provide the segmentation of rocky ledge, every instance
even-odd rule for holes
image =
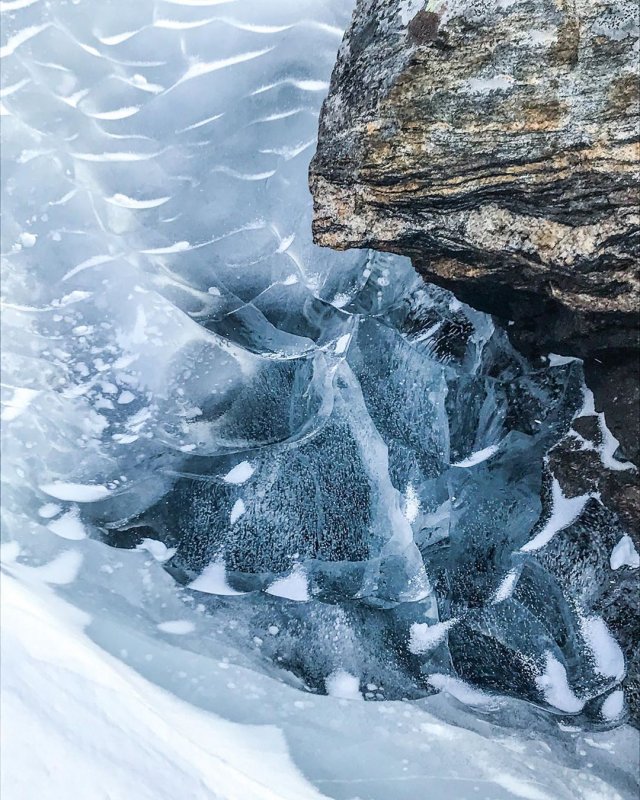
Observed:
[[[341,48],[320,122],[319,145],[309,173],[315,208],[314,233],[317,243],[337,249],[370,248],[408,255],[427,280],[452,290],[463,302],[503,319],[515,344],[526,354],[558,353],[583,358],[599,411],[603,409],[626,457],[638,463],[638,363],[639,153],[638,12],[636,0],[456,0],[426,3],[414,0],[360,0]]]

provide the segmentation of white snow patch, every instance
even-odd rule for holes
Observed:
[[[255,471],[255,468],[247,461],[243,461],[230,470],[223,478],[225,483],[234,484],[242,484],[249,480]]]
[[[578,358],[570,356],[565,356],[552,353],[548,353],[548,360],[551,367],[555,367],[565,365],[575,361],[581,361]]]
[[[110,495],[110,491],[103,485],[70,483],[57,481],[52,483],[40,485],[40,490],[45,493],[59,500],[74,502],[96,502],[104,499]]]
[[[325,687],[328,695],[342,699],[353,700],[361,700],[362,696],[359,690],[360,682],[358,677],[342,669],[338,669],[331,673],[325,680]]]
[[[458,618],[454,618],[445,622],[441,622],[430,625],[426,623],[412,623],[410,630],[410,639],[408,648],[410,652],[416,655],[423,654],[432,650],[444,640],[449,629],[458,622]]]
[[[27,231],[23,231],[20,235],[20,241],[23,247],[29,248],[33,247],[36,243],[37,239],[37,235]]]
[[[128,390],[124,390],[119,396],[117,400],[118,404],[123,405],[129,404],[135,400],[135,395]]]
[[[170,620],[158,624],[157,627],[161,632],[177,635],[185,635],[195,631],[195,625],[191,622],[187,620]]]
[[[275,48],[268,47],[263,49],[244,53],[211,62],[197,62],[191,65],[182,77],[171,87],[166,91],[170,91],[185,82],[190,80],[228,67],[240,63],[258,58],[268,53]]]
[[[475,689],[465,682],[458,678],[452,676],[436,673],[428,677],[428,683],[437,689],[450,695],[465,705],[476,706],[485,706],[493,702],[493,698],[489,695],[481,691]]]
[[[273,582],[266,590],[268,594],[300,602],[305,602],[309,600],[308,582],[306,573],[302,567],[296,565],[288,575]]]
[[[121,193],[117,193],[110,197],[106,197],[105,201],[111,204],[124,208],[139,210],[150,209],[158,207],[168,202],[171,198],[167,196],[145,200],[141,200],[129,197]]]
[[[567,498],[563,495],[561,487],[557,479],[553,477],[552,492],[552,503],[551,516],[535,537],[521,548],[521,552],[529,552],[537,550],[546,545],[556,534],[570,525],[579,517],[592,495],[588,494],[582,495],[572,498]]]
[[[148,538],[144,538],[137,546],[135,550],[148,552],[157,562],[163,563],[169,560],[176,552],[178,548],[168,548],[163,542]]]
[[[417,518],[420,510],[420,501],[414,486],[410,481],[406,488],[404,501],[404,515],[410,524],[414,522]]]
[[[244,502],[242,499],[238,499],[235,503],[231,511],[230,518],[230,523],[233,525],[246,511],[246,507]]]
[[[499,448],[499,444],[494,444],[472,454],[468,457],[451,465],[453,467],[464,468],[471,467],[488,459],[496,453]]]
[[[77,507],[70,510],[57,519],[49,523],[48,529],[58,536],[68,540],[81,540],[87,537],[87,533],[80,517],[78,508]]]
[[[576,417],[589,416],[596,416],[595,403],[595,399],[592,391],[584,384],[582,388],[583,396],[583,404],[580,410],[577,412]]]
[[[546,662],[544,672],[536,678],[536,685],[543,694],[547,702],[552,706],[567,713],[576,714],[582,710],[585,702],[577,697],[569,685],[565,668],[549,650],[545,654]]]
[[[13,54],[20,46],[34,37],[46,29],[50,27],[50,23],[46,23],[40,25],[25,27],[17,31],[14,35],[9,37],[6,44],[0,48],[0,58],[4,58]],[[19,8],[25,6],[16,6]]]
[[[637,569],[640,565],[640,557],[630,536],[626,533],[615,546],[611,552],[610,561],[611,570],[616,570],[624,566],[626,566],[632,569]]]
[[[186,240],[176,241],[174,244],[168,246],[143,250],[143,253],[151,255],[162,255],[183,252],[190,250],[191,246],[190,242]]]
[[[132,116],[139,112],[140,108],[139,106],[129,106],[102,112],[90,112],[86,114],[94,119],[107,120],[121,120]]]
[[[509,571],[497,589],[491,601],[491,604],[497,604],[506,600],[511,596],[516,585],[519,577],[518,571],[514,569]]]
[[[229,586],[226,577],[226,570],[224,562],[213,562],[205,568],[201,574],[193,581],[188,586],[187,588],[209,594],[231,596],[244,594]]]
[[[601,713],[604,718],[608,720],[616,720],[624,713],[625,705],[624,694],[622,690],[616,690],[609,695],[602,704]]]
[[[347,349],[349,345],[351,338],[351,333],[345,334],[338,338],[335,345],[335,354],[339,355],[343,354]]]
[[[597,414],[602,438],[602,444],[600,450],[600,455],[603,465],[609,469],[616,471],[622,471],[635,470],[636,468],[634,464],[630,462],[622,462],[615,458],[615,453],[619,447],[619,442],[606,425],[605,416],[603,412]]]
[[[603,619],[595,615],[587,617],[581,617],[580,624],[582,634],[589,648],[592,652],[594,659],[596,672],[606,677],[613,678],[619,681],[625,676],[625,659],[620,647],[612,635]]]

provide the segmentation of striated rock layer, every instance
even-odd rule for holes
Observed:
[[[637,305],[639,238],[639,157],[638,8],[635,0],[458,0],[425,4],[419,0],[359,0],[350,29],[343,41],[320,123],[319,146],[309,174],[315,206],[314,232],[317,243],[338,249],[366,247],[408,255],[427,280],[453,290],[462,301],[503,319],[516,346],[528,354],[555,352],[584,358],[599,410],[604,410],[626,457],[638,463]]]

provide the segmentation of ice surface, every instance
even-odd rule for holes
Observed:
[[[636,563],[595,497],[565,498],[550,480],[543,457],[579,413],[589,413],[579,362],[554,359],[538,370],[517,355],[491,320],[421,282],[405,260],[367,252],[333,253],[312,246],[306,172],[315,141],[318,114],[351,5],[340,0],[186,0],[47,3],[20,0],[2,4],[3,18],[3,562],[16,578],[9,613],[16,658],[9,695],[28,750],[48,696],[57,696],[51,742],[28,792],[56,796],[44,780],[66,747],[75,752],[76,779],[90,798],[91,752],[77,728],[111,744],[95,775],[125,757],[123,770],[110,776],[114,798],[128,800],[139,777],[151,796],[174,796],[224,773],[215,789],[221,797],[266,797],[276,765],[278,797],[399,798],[471,796],[476,786],[491,797],[630,797],[631,778],[620,765],[635,741],[627,728],[593,735],[613,749],[582,759],[583,738],[558,730],[556,718],[596,729],[625,722],[620,653],[602,618],[594,561],[575,557],[582,531],[605,531],[609,549],[595,565],[611,587]],[[198,708],[241,724],[253,743],[253,723],[281,729],[294,766],[277,731],[247,757],[240,732],[225,750],[225,726]],[[30,645],[48,627],[56,674],[77,655],[80,686],[47,674],[52,662]],[[118,694],[101,689],[99,660],[122,691],[112,718],[104,716]],[[25,748],[7,785],[15,797],[24,796]],[[603,429],[602,457],[620,470],[615,440]],[[57,794],[68,797],[73,774],[66,764]],[[148,750],[159,718],[166,720],[162,742]],[[82,624],[67,623],[69,607],[83,610]],[[172,766],[161,785],[153,775]]]

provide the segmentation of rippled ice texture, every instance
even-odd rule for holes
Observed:
[[[389,780],[400,780],[402,754],[422,761],[419,770],[393,789],[393,798],[417,798],[432,778],[432,791],[462,798],[459,781],[479,780],[492,797],[622,797],[595,775],[577,773],[576,734],[554,731],[554,724],[504,697],[509,694],[561,716],[608,725],[625,715],[618,685],[626,669],[619,647],[594,609],[600,591],[591,573],[578,578],[528,542],[549,540],[593,499],[565,502],[561,493],[543,504],[543,457],[584,403],[582,377],[575,361],[536,371],[515,354],[490,319],[423,285],[405,260],[364,252],[332,253],[312,246],[306,171],[315,143],[317,116],[351,4],[338,0],[181,0],[114,2],[14,0],[3,3],[3,220],[4,561],[24,582],[50,585],[92,615],[87,633],[110,653],[186,700],[237,720],[280,724],[300,767],[328,797],[389,798]],[[417,699],[438,691],[510,723],[535,724],[559,748],[537,789],[499,741],[501,735],[434,696],[429,708],[480,732],[460,734],[460,747],[476,751],[470,767],[444,768],[442,754],[427,756],[433,741],[459,736],[415,705],[378,704],[399,737],[390,754],[365,741],[367,768],[339,754],[362,730],[387,719],[376,712],[345,710],[346,701]],[[319,732],[298,735],[310,714]],[[552,757],[534,748],[531,764]],[[341,728],[329,722],[336,712],[346,716]],[[610,737],[598,752],[615,751]]]

